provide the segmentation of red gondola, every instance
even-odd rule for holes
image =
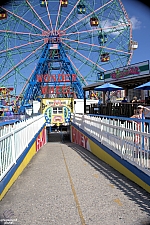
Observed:
[[[66,0],[61,0],[61,6],[63,7],[67,7],[68,3],[68,1]]]
[[[94,17],[90,18],[90,25],[93,26],[98,26],[99,22],[98,18],[97,17]]]
[[[7,17],[7,13],[4,9],[3,11],[0,11],[0,20],[6,19]]]
[[[109,53],[105,53],[101,54],[100,60],[102,61],[100,62],[108,62],[110,59]]]

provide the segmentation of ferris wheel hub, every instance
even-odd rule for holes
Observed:
[[[50,31],[42,31],[42,35],[45,36],[61,36],[65,35],[65,31],[61,30],[50,30],[52,31],[48,30]]]
[[[61,42],[61,38],[59,38],[65,34],[65,31],[61,30],[52,30],[50,31],[43,31],[42,34],[44,36],[48,36],[44,39],[44,43],[52,43],[57,44]]]
[[[49,36],[49,37],[44,39],[44,43],[55,44],[59,44],[61,42],[61,38],[58,36]]]

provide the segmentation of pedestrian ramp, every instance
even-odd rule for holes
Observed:
[[[89,151],[78,145],[70,142],[47,142],[34,156],[21,174],[3,198],[0,205],[0,220],[5,222],[9,221],[13,224],[28,225],[30,224],[35,225],[58,225],[62,224],[67,225],[120,225],[124,224],[129,225],[140,225],[148,224],[150,221],[150,195],[144,190],[95,156]]]

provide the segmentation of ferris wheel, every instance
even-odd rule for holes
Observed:
[[[41,58],[46,44],[50,43],[54,45],[50,47],[56,51],[58,43],[63,49],[62,54],[70,63],[78,78],[82,85],[97,81],[99,79],[98,75],[107,70],[128,65],[131,60],[133,51],[132,44],[132,29],[130,21],[122,3],[121,0],[35,0],[13,0],[6,5],[0,7],[0,86],[11,87],[13,86],[14,90],[14,94],[19,95],[24,93],[27,87],[29,81],[32,77],[34,72],[38,66],[39,61]],[[49,73],[51,73],[50,69],[58,73],[58,64],[52,66],[52,62],[49,62]],[[65,68],[59,67],[62,74],[64,69]],[[55,63],[55,56],[53,59],[53,64]]]

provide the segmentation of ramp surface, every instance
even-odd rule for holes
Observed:
[[[62,143],[50,142],[40,149],[8,192],[0,203],[0,216],[1,222],[13,222],[10,224],[31,225],[111,225],[140,225],[149,224],[150,220],[150,195],[145,191],[132,182],[98,159],[88,151],[72,143]]]

